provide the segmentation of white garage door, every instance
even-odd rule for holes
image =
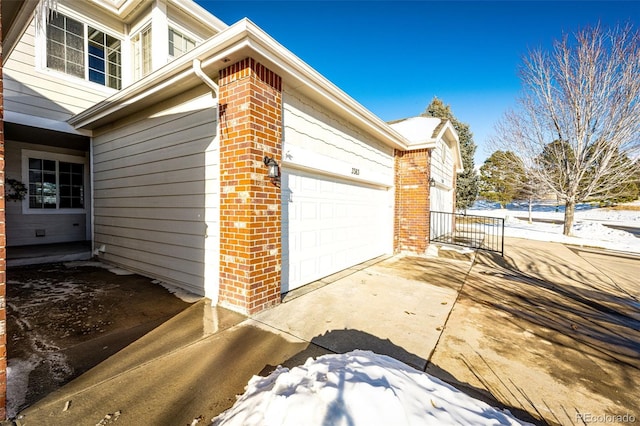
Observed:
[[[392,220],[392,203],[389,190],[355,183],[340,179],[296,171],[284,171],[282,178],[282,261],[282,293],[286,292],[336,272],[386,253],[390,250],[393,229]]]

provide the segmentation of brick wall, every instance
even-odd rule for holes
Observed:
[[[4,158],[4,111],[3,94],[2,61],[2,29],[0,24],[0,420],[6,419],[6,367],[7,363],[6,354],[6,303],[5,299],[6,295],[6,237],[5,222],[4,173],[5,169]]]
[[[429,220],[430,204],[429,200],[430,188],[429,184],[431,152],[427,149],[421,149],[410,151],[395,151],[395,196],[394,251],[399,252],[405,252],[419,254],[424,254],[427,248],[429,240]]]
[[[280,302],[281,276],[281,213],[280,190],[278,182],[272,182],[267,176],[267,169],[263,162],[264,155],[272,156],[280,165],[282,140],[282,85],[281,78],[250,57],[221,70],[219,81],[220,149],[220,215],[221,219],[220,276],[219,304],[246,314],[252,314]]]

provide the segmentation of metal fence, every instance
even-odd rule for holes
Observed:
[[[504,254],[504,219],[491,217],[446,212],[430,211],[430,242],[436,242],[461,246]]]

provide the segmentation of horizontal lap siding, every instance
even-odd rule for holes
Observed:
[[[431,166],[432,177],[439,183],[445,185],[449,188],[451,188],[453,183],[453,175],[454,165],[453,152],[443,139],[438,141],[437,149],[432,153]]]
[[[214,145],[216,126],[216,111],[213,107],[201,109],[202,102],[196,102],[198,109],[190,108],[188,103],[172,112],[166,112],[142,118],[110,130],[94,138],[94,236],[96,248],[104,247],[104,259],[150,276],[173,282],[192,292],[204,294],[205,234],[219,231],[215,229],[206,230],[205,212],[219,209],[211,200],[217,198],[217,188],[210,168],[217,167],[218,147]]]
[[[16,46],[3,68],[4,74],[4,94],[5,110],[30,115],[64,121],[116,92],[95,84],[60,73],[36,69],[35,21],[32,22]]]
[[[87,239],[87,216],[86,212],[74,213],[66,213],[39,211],[35,214],[23,214],[23,202],[15,201],[6,201],[7,231],[7,245],[11,246],[78,241],[83,241]],[[53,154],[59,154],[70,155],[86,159],[85,168],[89,168],[88,153],[59,147],[53,147],[21,142],[5,140],[5,151],[6,177],[24,182],[22,166],[22,150],[40,151],[39,157],[45,158]],[[36,237],[36,230],[45,230],[45,237]],[[86,181],[86,192],[90,191],[90,184]],[[90,207],[88,197],[85,201],[88,210]]]
[[[393,185],[393,149],[376,140],[343,119],[317,106],[311,101],[297,92],[289,89],[284,92],[284,111],[283,115],[284,133],[284,142],[283,153],[286,159],[286,148],[292,146],[298,147],[338,160],[352,164],[363,173],[365,169],[371,171],[371,175],[384,176],[383,180],[389,181],[389,186]]]

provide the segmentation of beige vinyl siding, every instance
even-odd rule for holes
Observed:
[[[432,152],[431,163],[431,168],[432,178],[441,185],[451,188],[453,184],[454,161],[452,149],[447,144],[443,139],[438,140],[436,149]]]
[[[16,246],[49,243],[55,243],[75,241],[83,241],[89,239],[87,232],[88,211],[90,210],[89,200],[86,196],[85,201],[85,209],[78,213],[56,213],[44,214],[39,212],[35,214],[23,214],[23,203],[15,201],[6,201],[7,240],[7,246]],[[89,153],[73,150],[25,143],[8,140],[5,143],[5,155],[6,177],[22,181],[27,186],[23,179],[22,162],[22,150],[39,151],[43,153],[43,158],[52,153],[70,155],[78,157],[87,157]],[[90,190],[88,169],[89,163],[87,158],[85,164],[85,193],[89,194]],[[35,230],[45,230],[46,237],[35,237]]]
[[[210,95],[195,97],[196,93],[184,95],[195,99],[181,103],[161,105],[153,111],[147,111],[105,130],[93,139],[94,167],[94,232],[95,248],[105,247],[100,255],[104,260],[147,275],[169,281],[197,294],[205,294],[206,238],[218,238],[218,220],[206,222],[206,218],[217,218],[218,213],[218,149],[216,135],[217,113]]]
[[[192,18],[183,11],[172,4],[167,4],[167,14],[170,28],[172,26],[179,30],[184,29],[188,29],[189,33],[195,36],[198,45],[202,40],[206,40],[217,33],[209,27]]]
[[[359,177],[367,175],[376,176],[378,180],[388,182],[391,186],[393,182],[393,149],[377,141],[340,117],[319,107],[299,93],[291,89],[286,89],[283,98],[283,109],[284,137],[283,156],[287,160],[287,149],[293,147],[345,163],[359,170]]]
[[[54,71],[37,69],[36,65],[35,22],[33,20],[4,66],[4,110],[40,117],[63,121],[80,112],[111,95],[116,91],[100,85]]]
[[[431,176],[434,180],[436,185],[430,188],[430,210],[454,213],[453,199],[454,191],[453,184],[454,162],[453,151],[445,141],[441,139],[437,143],[436,148],[432,151],[431,160]]]

